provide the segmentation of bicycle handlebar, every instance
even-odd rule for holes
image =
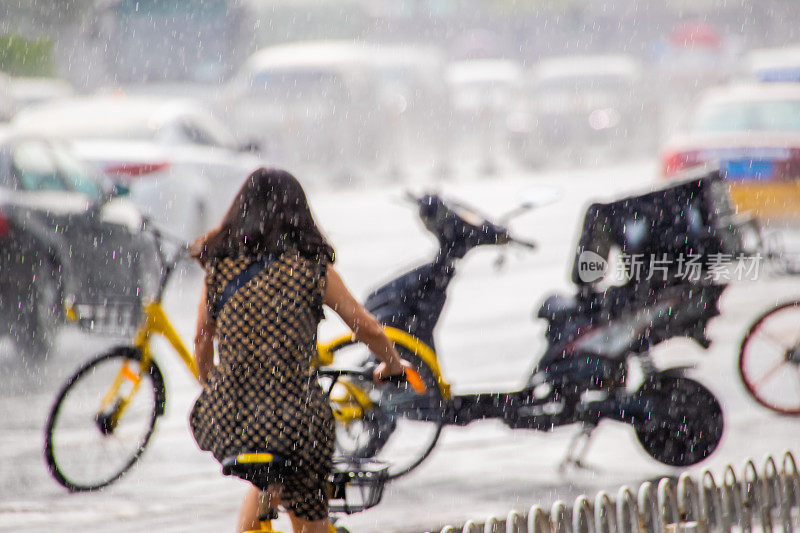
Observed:
[[[334,381],[343,376],[350,376],[357,377],[372,381],[378,365],[374,364],[368,364],[363,367],[351,369],[343,368],[321,368],[317,370],[319,375],[331,377]],[[427,387],[420,374],[412,368],[405,367],[403,374],[394,375],[380,381],[384,383],[399,384],[408,383],[417,394],[425,394]]]
[[[160,301],[163,295],[164,290],[175,268],[183,256],[188,255],[189,247],[184,239],[170,232],[163,230],[155,225],[150,218],[146,216],[142,216],[142,230],[151,234],[154,240],[156,255],[161,272],[160,278],[155,295],[155,300]],[[176,251],[168,258],[164,245],[165,242],[173,242],[176,246]]]

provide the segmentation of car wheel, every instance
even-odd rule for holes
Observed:
[[[61,291],[56,269],[47,261],[43,260],[36,265],[28,292],[29,296],[25,306],[25,310],[15,331],[16,344],[19,351],[26,357],[42,357],[47,355],[52,348],[61,323]]]

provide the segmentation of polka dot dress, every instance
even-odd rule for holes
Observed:
[[[212,260],[207,267],[206,278],[209,311],[215,320],[219,363],[211,372],[190,416],[190,425],[199,447],[212,453],[217,460],[244,452],[269,452],[291,458],[297,469],[283,481],[282,504],[295,515],[306,520],[319,520],[327,517],[327,478],[330,471],[334,442],[334,422],[327,399],[314,377],[311,362],[316,353],[316,337],[318,324],[322,317],[322,303],[326,265],[310,261],[291,249],[276,258],[225,301],[217,316],[213,315],[227,283],[261,257],[242,252],[237,256]]]

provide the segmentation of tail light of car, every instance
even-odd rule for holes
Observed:
[[[779,172],[776,172],[776,178],[786,180],[796,180],[800,179],[800,148],[792,148],[790,151],[788,160],[784,162]]]
[[[105,168],[105,172],[115,177],[120,178],[125,181],[129,181],[133,179],[164,170],[169,167],[169,162],[162,161],[156,162],[124,162],[108,164]]]
[[[0,239],[5,239],[10,233],[11,228],[11,224],[6,214],[0,211]]]
[[[661,173],[662,177],[669,178],[675,176],[682,171],[700,164],[703,162],[698,151],[666,151],[661,156]]]

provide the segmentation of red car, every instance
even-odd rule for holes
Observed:
[[[718,164],[731,186],[731,195],[739,211],[748,211],[764,218],[798,218],[800,214],[800,84],[786,83],[770,83],[722,87],[709,90],[693,106],[681,131],[672,137],[660,153],[661,175],[666,178],[679,177],[683,170],[707,163]]]

